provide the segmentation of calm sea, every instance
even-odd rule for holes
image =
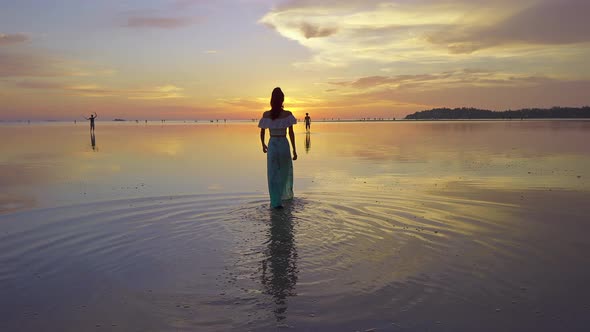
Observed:
[[[265,156],[262,152],[256,123],[97,123],[95,135],[89,133],[87,123],[0,124],[0,331],[172,330],[198,331],[263,331],[289,327],[294,330],[349,331],[373,329],[380,331],[584,331],[590,324],[590,239],[590,121],[453,121],[419,122],[389,122],[313,123],[309,134],[301,124],[296,126],[295,199],[279,212],[268,208]]]

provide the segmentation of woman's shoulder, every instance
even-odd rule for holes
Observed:
[[[287,110],[283,110],[283,112],[280,117],[281,118],[286,118],[290,116],[292,116],[292,112]]]
[[[286,118],[290,116],[292,116],[292,112],[287,110],[282,110],[278,118],[281,119]],[[263,112],[262,118],[268,118],[272,119],[271,112],[270,110]]]

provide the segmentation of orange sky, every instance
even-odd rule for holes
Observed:
[[[268,106],[270,93],[275,86],[281,86],[287,97],[285,106],[299,116],[308,111],[316,118],[402,117],[415,111],[443,106],[454,107],[468,106],[498,110],[525,107],[582,106],[590,104],[590,19],[590,2],[583,0],[525,0],[516,2],[505,0],[402,0],[382,1],[334,0],[312,1],[231,0],[211,1],[196,0],[70,1],[49,2],[38,0],[17,2],[3,6],[0,17],[0,120],[81,119],[82,115],[97,111],[101,119],[123,118],[130,119],[256,119]]]

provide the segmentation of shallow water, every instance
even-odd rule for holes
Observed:
[[[294,162],[296,198],[282,210],[270,210],[266,192],[265,161],[254,124],[122,124],[98,123],[93,145],[86,126],[69,124],[33,125],[4,125],[0,127],[0,184],[3,189],[0,199],[0,329],[14,331],[47,330],[74,331],[95,329],[118,330],[271,330],[282,327],[297,330],[478,331],[583,331],[589,323],[590,242],[587,238],[590,191],[590,122],[567,121],[457,122],[314,123],[312,133],[297,132],[298,160]]]

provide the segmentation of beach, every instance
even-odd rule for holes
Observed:
[[[295,126],[298,160],[294,161],[294,199],[281,210],[270,209],[266,178],[266,155],[262,152],[256,122],[97,122],[95,134],[91,137],[87,123],[0,123],[0,306],[2,331],[263,331],[279,329],[312,331],[585,331],[590,325],[590,254],[590,205],[590,121],[448,121],[314,122],[308,134],[301,123]]]

